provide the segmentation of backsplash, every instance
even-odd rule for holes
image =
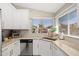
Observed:
[[[48,35],[46,34],[48,33],[32,33],[31,30],[22,30],[21,32],[21,36],[24,37],[36,37],[40,38]]]
[[[3,37],[7,37],[9,35],[10,31],[11,30],[2,30],[2,33]]]
[[[31,30],[27,30],[29,29],[25,30],[21,30],[21,34],[19,34],[23,37],[26,37],[31,36]]]

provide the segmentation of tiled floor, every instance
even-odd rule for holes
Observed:
[[[28,47],[27,47],[22,51],[20,56],[33,56],[33,48],[32,44],[29,44]]]

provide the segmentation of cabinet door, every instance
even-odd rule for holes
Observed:
[[[16,56],[20,55],[20,41],[19,40],[14,43],[13,44],[13,55]]]
[[[5,29],[10,29],[12,27],[11,22],[11,11],[10,6],[11,5],[7,4],[6,5],[4,3],[3,7],[5,5],[6,6],[2,9],[2,18],[3,24],[2,22],[3,26],[2,28]]]
[[[51,56],[54,56],[54,52],[55,54],[53,43],[51,41]]]
[[[17,25],[16,19],[17,21],[16,14],[16,8],[12,5],[10,5],[11,11],[11,20],[10,25],[11,23],[11,28],[9,29],[16,29],[16,23]]]
[[[43,56],[50,56],[51,52],[50,54],[51,51],[50,50],[50,42],[42,40],[40,40],[39,49],[39,54]]]
[[[5,29],[13,29],[14,23],[14,13],[13,15],[15,8],[9,3],[2,3],[4,4],[0,4],[0,8],[2,13],[2,28]]]
[[[8,47],[4,48],[2,50],[2,56],[9,56],[10,54],[10,49],[9,51]]]
[[[29,10],[25,9],[18,9],[17,12],[17,17],[18,25],[16,26],[21,26],[18,28],[23,29],[30,29],[31,27],[31,20],[28,18],[30,18],[29,15]]]
[[[13,56],[13,45],[12,44],[3,48],[2,49],[2,56]]]
[[[39,49],[38,51],[39,47],[39,40],[33,40],[33,55],[39,55]]]
[[[67,54],[55,45],[53,45],[53,56],[67,56]]]

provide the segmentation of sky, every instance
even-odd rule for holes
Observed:
[[[60,16],[59,22],[63,24],[68,25],[68,21],[70,25],[71,24],[74,24],[78,22],[76,10],[74,11],[73,11],[61,17]]]
[[[44,20],[37,19],[33,19],[32,24],[36,25],[37,27],[39,24],[43,24],[45,27],[53,25],[53,23],[54,23],[52,19],[44,19],[46,20],[42,19]]]

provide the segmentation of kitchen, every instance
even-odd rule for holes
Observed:
[[[79,56],[79,46],[78,48],[79,42],[79,30],[78,32],[79,28],[78,28],[79,26],[78,21],[77,17],[78,19],[79,9],[79,4],[73,3],[3,3],[1,4],[0,2],[0,17],[1,21],[0,22],[1,24],[0,29],[1,27],[0,33],[1,31],[0,35],[1,41],[2,44],[0,44],[1,48],[0,49],[0,55],[3,56]]]

